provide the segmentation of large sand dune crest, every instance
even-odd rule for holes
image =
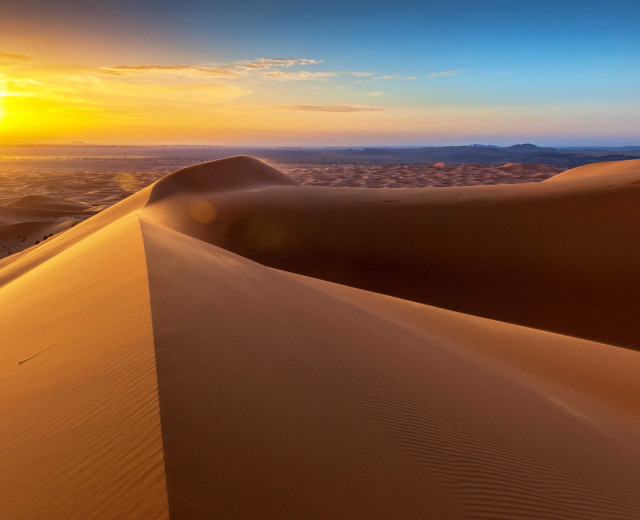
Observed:
[[[634,259],[640,255],[636,232],[640,214],[640,161],[631,161],[621,173],[552,183],[425,189],[382,190],[285,185],[279,178],[267,178],[250,158],[235,158],[181,170],[190,177],[215,177],[218,166],[255,174],[245,189],[240,186],[229,192],[226,182],[209,181],[209,189],[193,192],[183,189],[176,175],[172,183],[177,195],[154,203],[154,186],[146,212],[165,225],[273,267],[454,310],[619,345],[640,349],[640,330],[632,326],[640,300],[640,274]],[[198,218],[198,208],[204,206],[204,218]]]
[[[635,302],[634,245],[624,245],[632,231],[614,232],[608,218],[636,218],[636,172],[617,174],[616,187],[606,189],[596,178],[498,189],[368,190],[299,186],[253,159],[235,158],[183,170],[46,242],[0,262],[1,348],[0,353],[0,517],[5,518],[437,518],[639,518],[640,451],[638,418],[640,355],[637,351],[424,305],[418,301],[450,297],[451,307],[483,308],[517,323],[531,317],[582,336],[615,337],[624,347],[637,347],[633,320],[623,306]],[[596,308],[604,313],[596,324],[577,321]],[[532,297],[534,283],[550,299],[548,308]],[[347,286],[415,297],[416,303]],[[571,293],[580,278],[587,289]],[[577,309],[562,310],[571,301]]]
[[[274,185],[297,185],[298,183],[280,172],[256,159],[249,157],[233,157],[184,168],[166,176],[154,184],[149,199],[149,204],[165,198],[173,198],[185,192],[200,196],[210,191],[224,191],[236,189],[248,189]]]

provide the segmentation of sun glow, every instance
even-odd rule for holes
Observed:
[[[4,118],[6,112],[5,105],[5,99],[6,93],[5,88],[3,83],[0,83],[0,124]]]
[[[534,140],[538,136],[548,138],[579,137],[574,128],[594,129],[593,121],[608,121],[598,132],[635,133],[638,109],[628,104],[612,103],[597,105],[569,104],[560,108],[556,103],[504,104],[463,95],[472,79],[472,71],[453,67],[412,77],[362,70],[341,70],[328,61],[314,58],[256,58],[226,62],[198,60],[165,64],[144,60],[125,65],[117,58],[73,59],[72,54],[66,58],[10,53],[0,51],[0,141],[27,144],[85,142],[96,144],[173,144],[266,145],[421,144],[429,142],[444,144],[450,140]],[[449,91],[444,83],[456,86],[460,100],[443,101]]]

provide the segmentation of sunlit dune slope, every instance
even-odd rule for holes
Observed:
[[[80,241],[113,222],[143,207],[149,198],[150,186],[89,219],[79,223],[70,230],[34,247],[29,248],[11,256],[0,260],[0,287],[15,279]],[[2,215],[3,208],[0,208],[0,215]]]
[[[634,160],[629,160],[606,162],[591,164],[578,167],[571,169],[554,176],[546,181],[570,180],[583,178],[608,176],[618,174],[640,174],[640,159]]]
[[[132,215],[111,225],[29,271],[0,290],[0,329],[2,336],[0,357],[0,517],[8,519],[97,518],[162,518],[167,502],[163,463],[153,338],[144,252],[137,218]]]
[[[524,216],[542,206],[538,200],[585,204],[597,190],[550,183],[540,192],[527,185],[510,190],[460,189],[382,191],[298,186],[274,170],[248,158],[235,158],[180,171],[50,240],[0,262],[0,418],[0,518],[23,519],[275,518],[450,519],[473,518],[640,518],[640,435],[638,418],[640,352],[451,311],[268,267],[215,245],[224,245],[273,265],[285,259],[301,273],[308,261],[318,276],[337,273],[350,284],[373,285],[376,275],[390,276],[394,265],[401,269],[388,286],[406,288],[412,279],[421,295],[447,286],[425,283],[423,263],[435,272],[442,251],[461,254],[458,265],[489,276],[500,265],[498,247],[506,247],[524,221],[536,237],[538,221]],[[484,249],[477,234],[509,208],[521,208]],[[396,254],[401,262],[362,272],[362,258],[391,259]],[[528,305],[527,293],[515,298],[499,284],[493,288],[515,307]],[[478,287],[459,284],[457,301],[473,300]],[[549,283],[558,274],[550,268],[541,272],[538,283]],[[636,188],[619,181],[619,201]],[[444,230],[454,235],[448,250],[434,238],[445,237]],[[590,266],[575,262],[571,267],[588,278]],[[493,293],[485,301],[500,310]],[[488,212],[492,201],[498,215]]]

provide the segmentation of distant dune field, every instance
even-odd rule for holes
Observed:
[[[47,196],[7,198],[0,209],[2,228],[30,225],[19,232],[29,239],[54,233],[43,241],[0,260],[0,519],[284,518],[289,519],[640,518],[640,330],[637,326],[640,291],[638,224],[640,220],[640,160],[584,166],[550,177],[544,168],[507,164],[495,174],[545,182],[487,185],[493,174],[479,165],[467,170],[435,164],[439,184],[464,177],[479,185],[415,188],[390,186],[403,178],[415,187],[421,173],[405,166],[387,170],[353,168],[345,177],[327,167],[316,173],[282,172],[253,158],[238,156],[180,169],[106,208]],[[348,188],[354,182],[396,189]]]

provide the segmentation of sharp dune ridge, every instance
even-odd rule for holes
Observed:
[[[550,182],[503,186],[384,190],[303,186],[254,158],[234,157],[179,170],[125,200],[38,245],[0,261],[1,348],[0,357],[0,518],[368,518],[640,518],[640,425],[638,407],[640,400],[640,337],[634,322],[640,283],[635,269],[640,251],[634,237],[640,211],[640,161],[586,166],[562,173]]]

